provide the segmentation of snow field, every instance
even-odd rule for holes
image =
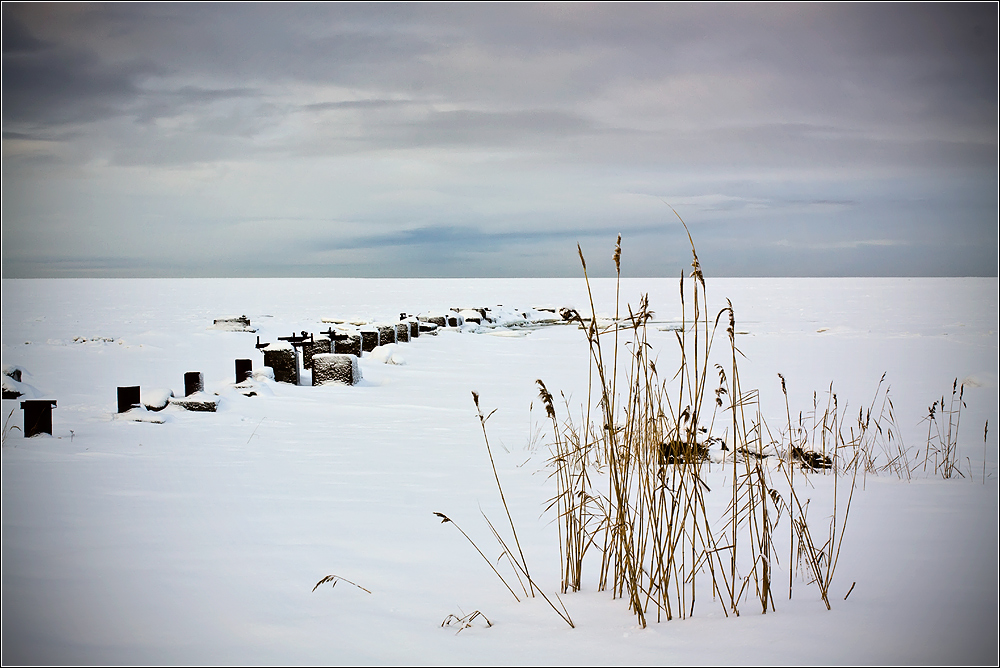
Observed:
[[[558,550],[552,516],[538,517],[555,488],[546,478],[548,423],[537,399],[536,377],[544,379],[563,415],[562,390],[578,420],[587,385],[587,341],[574,326],[550,326],[516,337],[449,331],[396,345],[407,364],[389,365],[368,354],[361,359],[363,381],[357,386],[298,387],[258,380],[268,391],[249,398],[231,390],[236,357],[262,362],[251,333],[210,330],[214,318],[245,312],[265,342],[292,332],[326,330],[322,318],[351,316],[390,320],[399,313],[493,305],[590,307],[580,280],[365,281],[352,279],[3,281],[3,362],[25,368],[23,381],[59,403],[53,414],[54,436],[24,439],[14,430],[3,446],[3,658],[5,663],[680,663],[991,663],[997,659],[997,455],[993,432],[986,448],[986,481],[872,478],[856,494],[827,612],[813,587],[797,577],[793,601],[785,600],[787,549],[776,577],[776,612],[725,619],[720,606],[702,593],[694,617],[639,629],[625,602],[596,591],[596,560],[586,565],[584,592],[562,596],[578,628],[570,629],[539,598],[517,604],[460,533],[431,514],[439,510],[458,522],[491,558],[499,555],[479,508],[499,527],[505,520],[470,394],[477,390],[485,412],[498,408],[487,424],[494,458],[533,576],[550,594],[558,588]],[[967,381],[959,452],[974,473],[983,471],[982,423],[997,424],[996,279],[708,279],[710,302],[736,308],[743,387],[758,387],[772,428],[785,422],[778,372],[785,374],[793,411],[808,410],[830,385],[852,409],[868,404],[884,371],[907,446],[923,446],[926,407],[958,381]],[[167,409],[165,425],[113,419],[117,385],[182,390],[185,371],[202,371],[207,391],[222,394],[217,414]],[[674,279],[625,280],[622,295],[633,303],[647,289],[665,329],[679,318]],[[495,626],[476,625],[459,633],[439,626],[447,615],[482,611]],[[597,280],[595,290],[598,312],[613,312],[613,281]],[[654,341],[669,369],[675,334],[654,328]],[[828,496],[829,476],[811,475],[817,511]],[[327,574],[336,574],[372,590],[368,594],[343,582],[310,590]],[[710,514],[721,515],[728,498],[708,496]],[[20,425],[16,401],[3,400],[3,413]]]

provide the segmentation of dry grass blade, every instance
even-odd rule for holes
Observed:
[[[484,440],[501,499],[509,521],[509,523],[520,558],[520,565],[525,574],[528,575],[528,569],[526,561],[518,539],[516,531],[502,487],[489,443],[487,431],[485,425],[486,421],[496,412],[496,408],[484,417],[480,406],[478,393],[474,391],[471,392],[477,411],[477,416],[480,422],[484,436]],[[534,595],[533,588],[530,595]],[[531,580],[529,575],[529,585]]]
[[[5,444],[5,443],[10,432],[14,430],[21,431],[21,427],[14,425],[9,425],[13,415],[15,409],[11,409],[10,413],[8,415],[5,420],[2,432],[2,441],[0,441],[0,445]]]
[[[468,535],[460,526],[444,514],[439,512],[433,512],[434,515],[441,518],[442,523],[451,523],[467,539],[502,582],[518,603],[520,599],[504,578],[495,567],[492,562],[480,549]]]
[[[320,586],[328,582],[332,582],[331,588],[335,587],[338,582],[342,581],[347,583],[370,594],[372,593],[370,590],[347,579],[336,575],[327,575],[316,584],[312,590],[313,592]]]
[[[481,617],[485,622],[487,628],[492,627],[492,623],[484,614],[477,610],[460,617],[450,613],[441,623],[441,627],[450,627],[453,625],[459,625],[456,635],[462,631],[473,626],[472,622]]]

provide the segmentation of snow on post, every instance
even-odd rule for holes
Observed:
[[[244,315],[240,316],[232,316],[213,320],[212,329],[227,331],[257,332],[256,328],[251,327],[249,318]]]
[[[218,396],[206,394],[205,392],[200,391],[181,398],[173,398],[169,400],[170,405],[176,406],[188,411],[205,412],[216,412],[219,402]]]
[[[171,390],[167,389],[147,389],[141,392],[140,396],[141,400],[141,404],[146,410],[155,412],[163,410],[169,403],[170,399],[174,396]]]
[[[357,356],[346,354],[322,353],[313,356],[313,368],[312,381],[314,386],[335,383],[350,385],[356,385],[362,378]]]
[[[442,328],[447,326],[447,316],[429,313],[419,316],[419,321],[423,323],[429,323]],[[429,332],[434,330],[425,330]]]
[[[465,309],[458,311],[458,315],[466,322],[477,324],[481,324],[485,316],[485,309]]]
[[[2,394],[2,399],[17,399],[25,394],[22,387],[22,369],[15,365],[3,365],[3,371]]]

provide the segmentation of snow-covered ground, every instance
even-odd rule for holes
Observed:
[[[759,387],[765,416],[780,425],[786,413],[778,373],[786,378],[792,412],[805,411],[832,385],[847,413],[870,403],[884,372],[904,442],[914,450],[925,445],[927,408],[959,382],[965,385],[959,444],[962,479],[869,477],[855,496],[827,612],[814,587],[797,578],[792,601],[778,593],[775,612],[728,617],[710,595],[700,598],[694,617],[639,628],[625,601],[597,590],[596,566],[585,572],[584,591],[561,596],[577,627],[571,630],[540,598],[517,603],[459,532],[433,515],[441,511],[459,523],[492,558],[500,553],[480,513],[504,517],[470,392],[478,391],[484,410],[498,409],[487,423],[501,481],[533,576],[551,595],[560,583],[556,527],[542,509],[555,490],[546,470],[548,425],[537,398],[536,377],[564,395],[577,415],[586,399],[588,364],[585,336],[575,325],[496,330],[452,329],[361,358],[361,385],[296,386],[255,379],[256,397],[234,390],[234,359],[251,358],[257,372],[263,359],[253,344],[304,331],[324,332],[333,318],[396,322],[400,314],[503,305],[509,310],[569,306],[590,311],[581,279],[362,280],[354,279],[3,280],[2,353],[4,367],[21,367],[24,398],[54,398],[53,435],[23,439],[18,401],[3,399],[2,498],[3,663],[411,663],[660,664],[993,663],[997,662],[998,540],[997,427],[998,345],[996,279],[708,279],[712,315],[730,298],[735,308],[743,388]],[[116,387],[139,385],[148,397],[168,389],[181,396],[188,371],[203,372],[206,393],[221,397],[217,413],[168,409],[146,415],[162,424],[116,418]],[[629,279],[622,283],[623,300],[634,303],[647,291],[656,314],[651,340],[669,369],[680,312],[676,279]],[[246,314],[257,333],[213,330],[213,319]],[[614,312],[614,281],[594,281],[598,314]],[[491,621],[457,633],[441,621],[477,610]],[[818,507],[831,477],[812,475]],[[349,580],[335,586],[312,587],[330,573]],[[721,516],[728,498],[709,498],[710,511]]]

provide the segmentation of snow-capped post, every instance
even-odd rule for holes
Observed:
[[[236,316],[214,319],[212,329],[227,331],[246,332],[257,332],[256,328],[251,327],[250,320],[245,314],[241,316]]]
[[[250,379],[252,376],[252,360],[248,359],[235,359],[235,371],[236,383],[238,384]]]
[[[10,365],[3,365],[3,371],[2,394],[2,399],[16,399],[24,395],[19,386],[22,381],[22,370],[18,367]]]
[[[407,340],[410,340],[419,336],[419,320],[415,317],[405,313],[400,313],[400,322],[405,324],[407,327]]]
[[[409,342],[409,336],[410,328],[408,323],[404,322],[400,322],[395,325],[396,334],[395,334],[396,342],[402,343],[403,342]]]
[[[117,387],[118,413],[124,413],[136,406],[141,404],[140,386],[130,386],[126,387]]]
[[[57,404],[56,400],[28,400],[20,402],[20,406],[24,413],[24,426],[23,431],[24,437],[31,437],[43,433],[52,434],[52,410]]]
[[[423,323],[429,323],[434,325],[439,328],[445,327],[448,325],[446,316],[431,313],[419,316],[419,321]],[[423,330],[426,331],[435,331],[433,330]]]
[[[466,323],[473,323],[479,325],[485,318],[485,309],[477,308],[471,309],[454,309]]]
[[[184,375],[185,396],[189,396],[197,392],[202,392],[204,389],[204,382],[202,372],[186,372]]]
[[[357,356],[346,354],[338,354],[326,353],[313,355],[313,365],[312,384],[315,386],[336,383],[351,385],[357,384],[362,378]]]
[[[280,341],[263,347],[264,361],[264,366],[270,367],[273,371],[275,381],[298,385],[299,379],[298,357],[292,345],[285,341]]]

